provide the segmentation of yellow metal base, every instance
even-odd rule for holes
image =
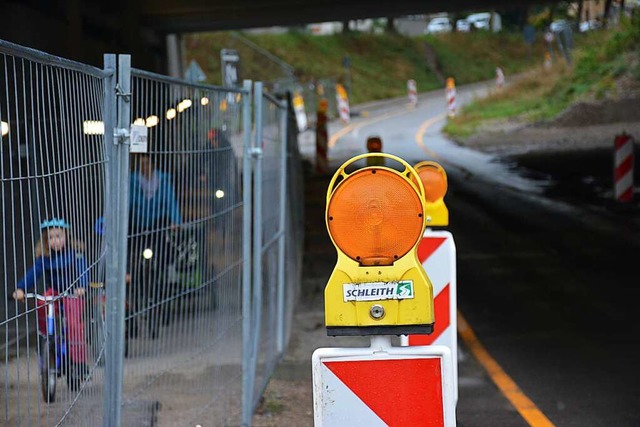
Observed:
[[[397,261],[391,266],[378,266],[364,267],[339,252],[338,261],[325,289],[325,319],[328,335],[374,335],[385,334],[394,335],[414,333],[428,334],[432,332],[434,320],[433,293],[432,285],[415,255],[408,255]],[[390,282],[393,281],[411,281],[413,286],[413,298],[359,301],[345,301],[345,285],[381,282]],[[374,306],[382,307],[383,315],[377,318],[372,315],[372,309],[377,311]]]

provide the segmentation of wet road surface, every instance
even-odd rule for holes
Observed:
[[[458,251],[458,307],[485,348],[522,391],[553,424],[560,426],[640,426],[640,343],[637,307],[640,296],[640,221],[638,202],[622,207],[608,200],[611,154],[599,152],[569,153],[563,156],[528,155],[515,159],[501,159],[453,146],[439,135],[439,124],[424,132],[421,146],[413,140],[420,123],[439,114],[437,101],[425,100],[423,109],[360,127],[357,135],[347,135],[337,143],[330,160],[334,168],[350,156],[361,153],[368,135],[381,135],[387,152],[401,156],[410,163],[430,159],[442,162],[449,176],[449,191],[445,199],[450,212],[450,226],[446,228],[453,233]],[[458,406],[458,426],[515,426],[529,424],[500,392],[461,341],[460,378],[460,396]],[[335,256],[335,249],[330,244],[323,246],[327,257]],[[322,221],[312,227],[325,227]]]

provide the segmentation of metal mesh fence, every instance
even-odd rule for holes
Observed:
[[[169,424],[184,424],[194,416],[193,405],[217,414],[216,425],[237,424],[241,410],[242,342],[241,298],[242,294],[243,244],[242,216],[243,208],[241,175],[245,140],[241,111],[250,98],[241,92],[187,84],[137,70],[132,71],[132,123],[146,124],[148,131],[148,154],[131,154],[128,254],[130,279],[127,292],[124,401],[126,418],[128,404],[135,410],[141,406],[173,406],[169,419],[162,410],[158,412],[158,419]],[[185,406],[175,403],[190,396]]]
[[[3,295],[9,295],[0,306],[0,333],[4,359],[1,376],[4,401],[0,418],[7,425],[54,425],[58,423],[90,425],[99,423],[102,407],[101,386],[103,379],[100,367],[104,341],[95,318],[99,315],[100,289],[103,273],[102,263],[103,253],[101,236],[94,234],[94,223],[104,209],[104,156],[102,138],[94,128],[102,116],[103,71],[29,50],[0,41],[0,119],[2,126],[0,145],[0,171],[2,206],[0,258],[2,262]],[[25,291],[28,297],[19,301],[10,296],[19,297]],[[36,299],[35,294],[40,295],[45,301]]]
[[[256,403],[261,394],[282,350],[280,346],[284,338],[283,326],[280,322],[284,310],[282,297],[285,291],[284,286],[285,244],[286,154],[285,128],[282,123],[286,113],[278,101],[261,93],[261,86],[257,86],[256,95],[256,104],[260,110],[256,119],[259,131],[256,139],[261,149],[262,158],[260,166],[254,176],[255,200],[255,218],[261,222],[254,238],[254,277],[255,294],[253,301],[258,303],[254,308],[253,318],[255,322],[254,328],[257,333],[255,337],[253,350],[256,367],[254,398]]]
[[[2,197],[2,244],[0,248],[5,294],[13,296],[0,305],[0,334],[3,351],[3,425],[192,425],[231,426],[250,423],[251,414],[287,343],[300,274],[302,233],[301,172],[295,136],[295,124],[284,103],[264,94],[258,82],[252,98],[250,81],[240,90],[193,84],[131,68],[128,56],[105,55],[105,70],[95,69],[0,41],[0,119],[2,123],[0,174]],[[131,123],[146,130],[146,150],[128,142]],[[41,302],[30,296],[24,301],[16,288],[39,293]]]

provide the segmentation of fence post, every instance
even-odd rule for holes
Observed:
[[[281,102],[280,109],[281,116],[280,118],[281,140],[281,163],[280,167],[281,171],[280,194],[279,242],[278,255],[278,285],[277,314],[279,321],[276,340],[277,351],[280,356],[284,352],[285,306],[284,302],[286,289],[285,284],[285,245],[287,236],[286,229],[286,213],[287,191],[287,143],[288,113],[287,102],[286,99]]]
[[[251,80],[245,80],[243,84],[245,101],[243,107],[244,144],[243,157],[243,285],[242,296],[243,336],[242,369],[242,426],[250,425],[252,410],[253,389],[251,375],[251,272],[252,268],[251,257],[251,230],[252,208],[251,182],[252,176],[251,170],[252,164],[252,147],[251,140],[252,130],[251,109],[252,103],[251,92],[252,84]]]
[[[253,179],[253,250],[252,257],[253,265],[252,284],[253,288],[252,301],[252,325],[251,330],[252,334],[251,363],[251,415],[254,408],[253,396],[257,366],[257,356],[259,348],[261,329],[262,295],[262,247],[263,243],[262,232],[262,188],[263,122],[263,82],[256,82],[254,86],[255,136],[254,145],[252,149],[252,156],[254,160]]]
[[[106,326],[104,412],[103,427],[118,427],[121,423],[121,411],[123,378],[125,301],[126,249],[129,195],[129,130],[131,111],[130,100],[131,72],[130,55],[119,55],[116,68],[116,55],[108,54],[105,58],[105,70],[114,72],[105,79],[104,126],[104,143],[108,161],[106,181],[106,210],[105,214],[106,258]]]

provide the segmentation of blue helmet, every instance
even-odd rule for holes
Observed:
[[[71,226],[63,219],[53,218],[52,219],[46,220],[40,224],[40,229],[43,230],[50,228],[60,228],[67,229]]]

